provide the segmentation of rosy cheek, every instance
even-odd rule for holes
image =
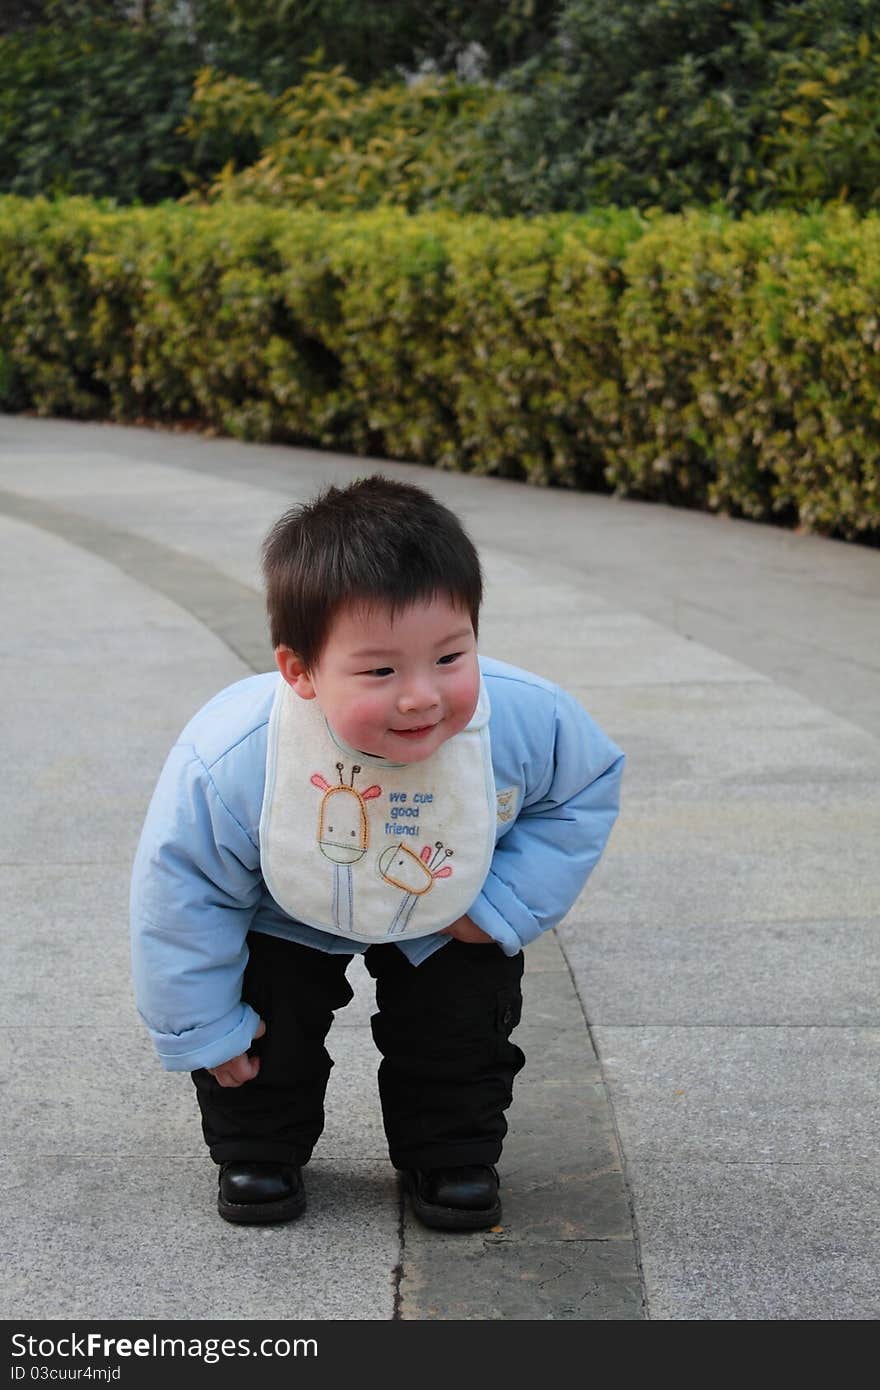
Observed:
[[[351,721],[359,725],[369,726],[382,719],[383,702],[375,697],[366,696],[358,698],[350,704],[348,714]]]
[[[470,673],[462,679],[457,691],[458,701],[462,706],[469,704],[475,705],[477,701],[479,692],[479,674],[478,673]]]

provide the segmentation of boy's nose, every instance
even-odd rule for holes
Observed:
[[[438,705],[438,700],[434,688],[426,682],[409,685],[406,691],[401,694],[398,701],[398,709],[403,714],[426,711]]]

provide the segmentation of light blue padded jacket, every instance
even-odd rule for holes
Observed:
[[[132,960],[136,1002],[165,1069],[182,1071],[215,1066],[248,1050],[258,1025],[258,1014],[240,998],[250,930],[260,931],[330,952],[359,953],[367,946],[297,922],[271,898],[261,872],[259,831],[266,779],[268,723],[280,675],[272,672],[247,678],[223,690],[192,718],[170,753],[153,794],[134,861],[131,891]],[[517,809],[512,819],[498,819],[495,849],[487,879],[467,914],[511,956],[562,919],[574,903],[605,846],[618,811],[624,755],[569,694],[547,680],[504,663],[480,657],[480,665],[491,708],[489,732],[496,788],[514,792],[505,802]],[[395,943],[416,966],[451,939],[436,933]]]

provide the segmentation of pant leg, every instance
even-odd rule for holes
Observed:
[[[391,1162],[400,1169],[497,1162],[507,1128],[504,1112],[511,1103],[513,1080],[526,1058],[508,1036],[520,1020],[523,956],[508,957],[494,944],[466,944],[453,940],[418,966],[412,966],[395,945],[372,946],[366,953],[366,965],[377,981],[377,1014],[372,1017],[373,1037],[383,1057],[379,1070],[379,1088]]]
[[[266,1023],[266,1034],[252,1045],[251,1052],[261,1058],[258,1076],[238,1087],[222,1087],[205,1068],[191,1073],[202,1116],[203,1134],[216,1164],[236,1158],[306,1164],[324,1126],[324,1092],[333,1063],[323,1044],[332,1022],[333,1010],[350,1002],[353,992],[344,974],[351,955],[328,953],[253,931],[248,937],[249,958],[244,977],[242,996]]]

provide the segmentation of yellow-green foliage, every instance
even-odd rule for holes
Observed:
[[[785,213],[748,216],[736,222],[701,213],[657,219],[629,253],[618,327],[626,397],[619,443],[608,448],[608,480],[626,491],[763,518],[776,515],[810,528],[853,536],[880,528],[880,254],[880,220],[838,208],[811,215]]]
[[[42,414],[63,413],[86,416],[99,412],[105,397],[98,380],[102,354],[93,352],[92,320],[97,306],[97,295],[89,273],[89,258],[113,241],[108,219],[91,201],[72,199],[54,205],[43,199],[0,198],[0,402],[10,408],[34,403]],[[112,344],[103,343],[104,351],[112,350]]]
[[[877,100],[880,87],[880,32],[864,31],[834,45],[834,58],[817,47],[798,48],[778,70],[775,82],[765,95],[770,109],[778,115],[760,141],[759,160],[763,167],[752,176],[754,185],[762,178],[765,185],[759,206],[801,209],[813,202],[845,201],[862,211],[877,208],[880,200],[878,181]]]
[[[300,441],[535,481],[589,487],[786,522],[849,538],[880,540],[880,220],[838,208],[807,216],[763,213],[736,221],[715,212],[646,217],[623,212],[510,220],[380,210],[348,217],[243,204],[110,210],[89,202],[0,199],[0,407],[88,417],[192,419],[248,439]]]
[[[256,84],[207,69],[198,74],[189,114],[181,130],[192,142],[194,163],[221,162],[225,143],[248,136],[260,151],[252,165],[238,171],[230,158],[207,190],[210,196],[336,211],[364,210],[378,205],[399,206],[411,211],[438,206],[456,207],[462,197],[472,201],[475,176],[486,155],[478,139],[479,123],[501,100],[492,88],[464,84],[452,77],[430,76],[409,84],[363,86],[337,68],[308,73],[302,82],[274,100]]]

